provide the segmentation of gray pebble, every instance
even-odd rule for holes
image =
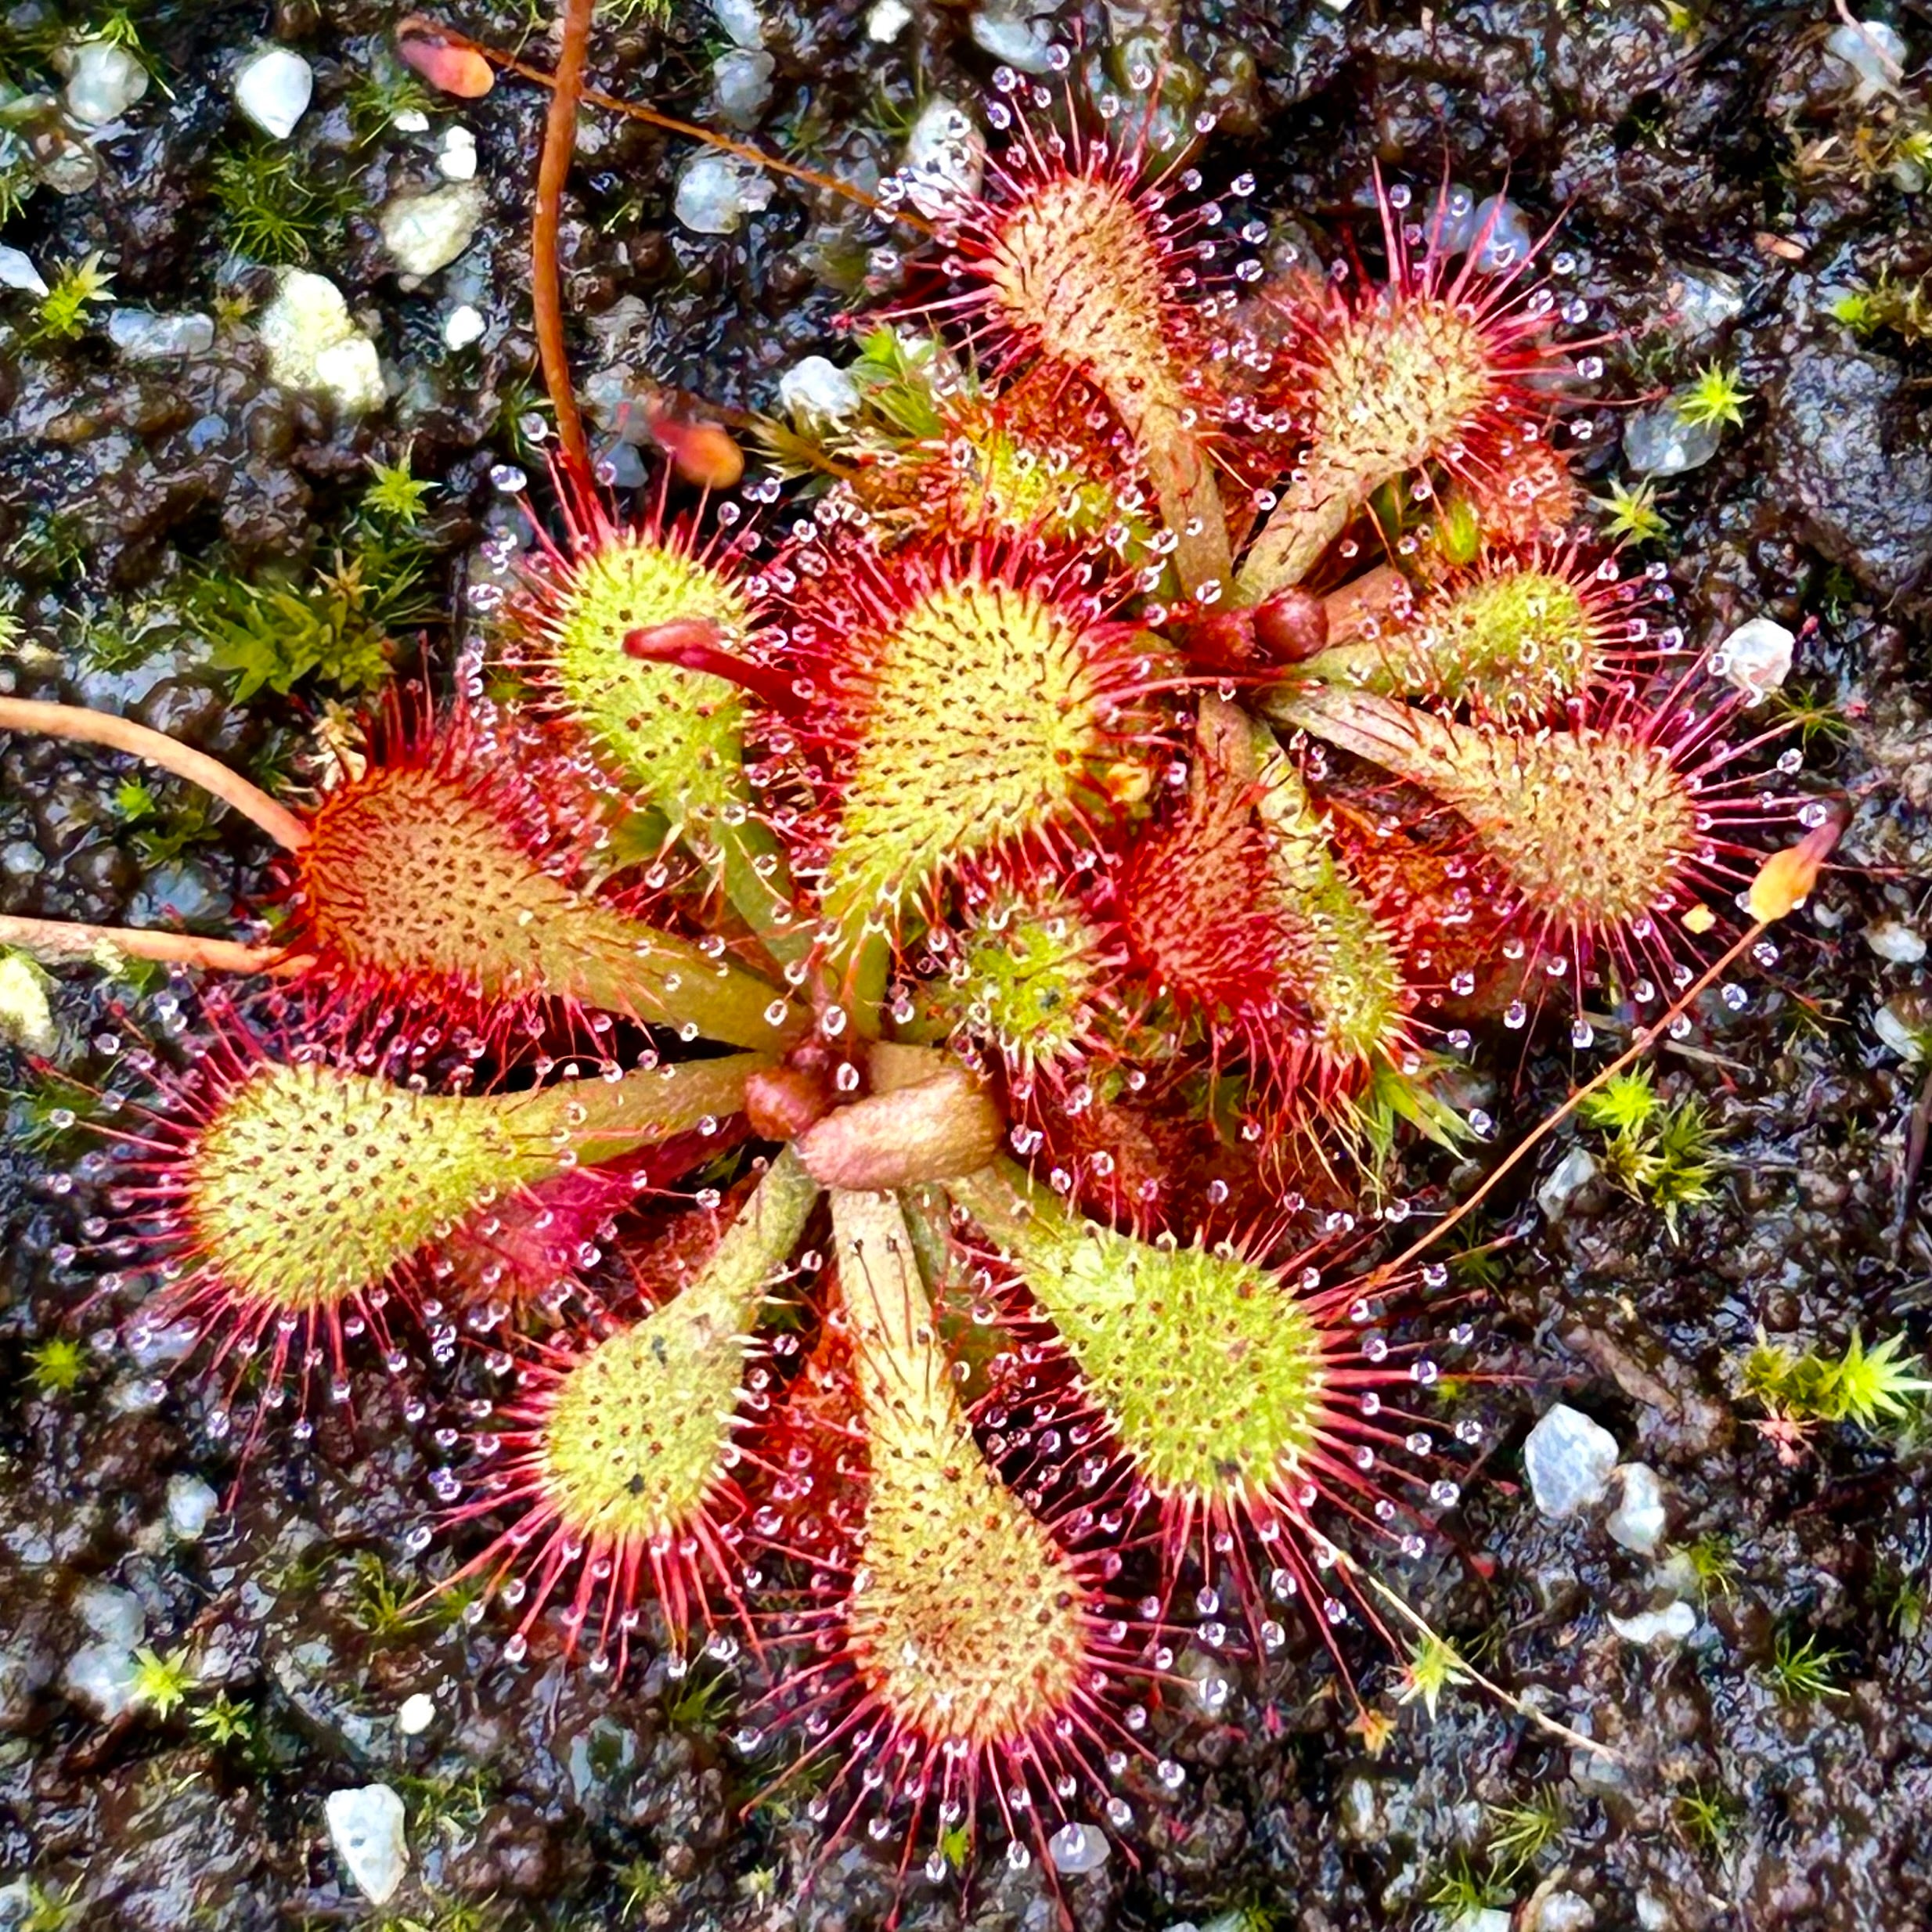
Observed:
[[[164,315],[132,307],[115,309],[108,319],[107,332],[111,342],[130,361],[150,362],[185,359],[206,353],[214,344],[215,333],[211,317],[196,312]]]
[[[1548,1520],[1562,1521],[1600,1501],[1607,1492],[1611,1473],[1619,1460],[1617,1440],[1594,1420],[1564,1404],[1552,1407],[1533,1428],[1524,1444],[1524,1463],[1537,1508]]]
[[[399,1888],[409,1865],[404,1801],[387,1786],[379,1783],[333,1792],[326,1800],[325,1811],[330,1838],[358,1890],[374,1905],[384,1905]]]
[[[1621,1498],[1607,1520],[1607,1530],[1613,1540],[1636,1553],[1649,1555],[1655,1552],[1666,1528],[1667,1516],[1661,1483],[1656,1472],[1645,1464],[1632,1463],[1623,1465],[1617,1472],[1621,1483]]]
[[[1667,398],[1661,403],[1633,412],[1625,419],[1623,431],[1623,452],[1632,468],[1653,477],[1683,474],[1709,462],[1720,445],[1720,430],[1714,424],[1687,424],[1680,415],[1676,398]]]

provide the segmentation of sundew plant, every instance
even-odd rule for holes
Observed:
[[[1804,898],[1836,825],[1786,749],[1673,622],[1667,575],[1591,539],[1571,474],[1574,416],[1603,368],[1555,240],[1514,248],[1399,182],[1380,182],[1359,260],[1297,259],[1213,153],[1156,153],[1143,110],[1100,88],[1000,74],[984,186],[938,204],[890,183],[877,218],[910,246],[908,287],[854,328],[858,409],[834,424],[771,427],[775,470],[708,424],[665,425],[666,474],[623,509],[589,459],[559,351],[554,220],[590,9],[572,0],[534,229],[534,290],[560,434],[545,473],[498,472],[528,518],[476,656],[377,698],[322,789],[272,799],[208,759],[121,721],[7,699],[0,724],[89,737],[160,762],[247,811],[279,848],[253,943],[114,935],[182,974],[170,1038],[124,1041],[102,1152],[111,1217],[87,1231],[99,1293],[138,1300],[146,1328],[193,1325],[204,1430],[235,1442],[245,1483],[379,1375],[400,1378],[442,1451],[431,1519],[411,1537],[445,1582],[475,1584],[509,1670],[560,1655],[615,1677],[658,1655],[747,1663],[760,1688],[735,1740],[773,1791],[796,1786],[831,1845],[857,1835],[915,1886],[993,1857],[1054,1869],[1093,1831],[1126,1845],[1185,1774],[1148,1744],[1149,1709],[1186,1691],[1180,1651],[1269,1654],[1305,1621],[1353,1698],[1356,1658],[1404,1654],[1398,1570],[1456,1503],[1476,1426],[1440,1398],[1444,1366],[1475,1374],[1469,1312],[1422,1243],[1399,1256],[1403,1150],[1483,1138],[1448,1076],[1537,1028],[1588,1051],[1598,1012],[1652,1039]],[[434,85],[480,92],[499,57],[417,20],[402,51]]]

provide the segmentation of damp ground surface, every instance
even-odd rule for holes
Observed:
[[[1619,445],[1651,398],[1718,363],[1750,393],[1710,460],[1659,484],[1679,622],[1700,647],[1761,616],[1801,634],[1779,715],[1857,810],[1835,870],[1787,932],[1656,1063],[1672,1099],[1699,1098],[1719,1137],[1711,1198],[1665,1217],[1620,1191],[1595,1130],[1565,1127],[1475,1232],[1508,1239],[1465,1271],[1486,1379],[1453,1393],[1483,1441],[1429,1557],[1390,1572],[1415,1606],[1508,1692],[1609,1749],[1585,1750],[1463,1686],[1408,1703],[1379,1753],[1351,1721],[1335,1663],[1299,1620],[1265,1667],[1196,1641],[1150,1735],[1188,1773],[1095,1870],[1061,1880],[1082,1928],[1469,1926],[1480,1932],[1881,1932],[1932,1922],[1932,1427],[1919,1418],[1781,1441],[1739,1384],[1754,1339],[1840,1352],[1854,1333],[1932,1346],[1932,1240],[1907,1194],[1909,1121],[1927,1067],[1932,546],[1932,296],[1924,84],[1858,78],[1825,44],[1837,16],[1818,4],[1186,4],[1165,71],[1178,110],[1220,110],[1197,161],[1209,187],[1247,173],[1274,236],[1331,260],[1372,233],[1372,174],[1507,193],[1533,231],[1561,217],[1559,291],[1614,335],[1581,468],[1595,494],[1636,479]],[[508,1667],[499,1620],[415,1602],[438,1445],[376,1372],[301,1444],[272,1428],[232,1500],[236,1446],[210,1436],[207,1389],[86,1255],[104,1209],[84,1098],[15,1051],[0,1191],[0,1927],[200,1929],[874,1927],[892,1908],[896,1847],[842,1844],[799,1897],[822,1840],[796,1796],[757,1801],[777,1762],[743,1735],[759,1673],[647,1665],[617,1688],[545,1653]],[[8,246],[43,271],[95,258],[112,282],[67,340],[34,340],[35,297],[0,290],[0,540],[9,624],[0,688],[123,710],[281,784],[312,781],[332,712],[387,675],[378,637],[415,637],[445,665],[467,640],[483,539],[514,528],[500,470],[539,473],[546,429],[528,322],[524,229],[543,99],[520,84],[460,108],[420,96],[393,59],[385,4],[0,6]],[[633,475],[640,379],[760,410],[802,355],[845,352],[838,319],[894,275],[888,237],[848,205],[784,180],[733,235],[694,233],[672,211],[690,142],[589,114],[563,237],[575,366],[619,485]],[[229,932],[268,855],[247,832],[110,759],[0,740],[0,912]],[[913,2],[896,37],[871,40],[863,5],[763,7],[763,62],[726,70],[747,137],[864,186],[889,171],[931,96],[982,117],[1001,52],[1039,46],[1025,14]],[[379,357],[383,401],[359,415],[271,383],[259,331],[279,263],[329,276]],[[755,11],[679,4],[668,28],[617,18],[599,31],[593,73],[610,92],[715,121],[713,74]],[[1632,1479],[1553,1521],[1525,1481],[1527,1432],[1562,1403],[1657,1476],[1666,1522],[1646,1554],[1606,1523]],[[178,1040],[193,1007],[165,979],[61,972],[44,1060],[96,1083],[140,1040]],[[55,14],[132,33],[150,82],[103,131],[62,121]],[[410,1872],[387,1907],[366,1903],[330,1845],[324,1799],[380,1782],[403,1801]],[[399,276],[378,220],[396,198],[460,182],[459,124],[474,135],[474,237],[451,265]],[[1500,1033],[1481,1050],[1501,1146],[1602,1057]],[[969,1889],[907,1887],[908,1925],[1046,1927],[1051,1894],[994,1855]],[[315,98],[289,140],[251,135],[230,101],[231,72],[265,38],[305,56]],[[1088,9],[1083,42],[1123,81],[1162,44],[1162,8]],[[324,611],[315,660],[279,691],[275,585]],[[452,16],[477,36],[544,56],[542,10],[502,0]],[[418,519],[370,508],[370,465],[405,460],[433,488]],[[139,1655],[190,1660],[181,1697],[121,1707]],[[1932,13],[1906,0],[1882,9],[1912,73],[1932,56]],[[1366,1631],[1345,1627],[1339,1649],[1372,1697],[1392,1675]]]

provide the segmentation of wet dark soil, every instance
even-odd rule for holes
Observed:
[[[1711,361],[1733,366],[1753,393],[1708,464],[1667,485],[1671,578],[1691,642],[1768,614],[1802,633],[1793,683],[1815,706],[1808,755],[1857,806],[1839,863],[1738,1011],[1714,1003],[1660,1076],[1721,1124],[1716,1196],[1678,1227],[1598,1180],[1552,1220],[1534,1204],[1541,1178],[1588,1135],[1566,1130],[1484,1231],[1512,1238],[1473,1306],[1497,1379],[1460,1397],[1488,1426],[1479,1469],[1436,1551],[1403,1579],[1409,1599],[1510,1692],[1614,1748],[1613,1757],[1555,1740],[1504,1708],[1450,1692],[1433,1721],[1412,1702],[1378,1755],[1348,1727],[1335,1674],[1304,1636],[1264,1668],[1225,1667],[1233,1685],[1212,1715],[1184,1698],[1155,1721],[1186,1786],[1065,1902],[1081,1927],[1331,1929],[1451,1921],[1432,1901],[1458,1872],[1498,1877],[1480,1932],[1887,1932],[1932,1922],[1932,1427],[1824,1427],[1793,1451],[1738,1397],[1743,1353],[1761,1330],[1794,1347],[1897,1335],[1932,1346],[1932,1245],[1909,1194],[1907,1119],[1927,1067],[1895,1050],[1927,1011],[1926,968],[1873,947],[1888,926],[1925,932],[1932,849],[1932,349],[1893,329],[1855,337],[1831,312],[1854,285],[1911,287],[1932,270],[1923,175],[1893,166],[1901,128],[1932,127],[1923,82],[1863,102],[1827,51],[1823,1],[1496,0],[1496,4],[1182,4],[1173,86],[1197,77],[1224,110],[1199,164],[1211,181],[1256,175],[1258,210],[1330,254],[1362,226],[1377,166],[1424,182],[1505,187],[1535,226],[1561,218],[1576,292],[1613,333],[1587,480],[1620,475],[1621,421]],[[435,1446],[380,1376],[300,1448],[258,1449],[234,1507],[185,1534],[201,1483],[226,1498],[233,1447],[211,1441],[193,1377],[169,1380],[168,1336],[131,1354],[131,1307],[72,1249],[91,1241],[99,1154],[10,1057],[0,1182],[0,1927],[868,1927],[893,1891],[891,1868],[863,1845],[842,1848],[804,1903],[813,1827],[784,1804],[742,1810],[770,1768],[734,1743],[734,1709],[752,1693],[672,1680],[661,1662],[617,1689],[543,1657],[505,1664],[494,1624],[402,1609],[421,1576],[407,1532],[427,1517]],[[528,461],[537,407],[523,265],[542,98],[506,84],[457,116],[445,106],[428,135],[362,125],[371,74],[395,74],[381,0],[114,9],[139,29],[160,85],[94,143],[94,185],[45,189],[0,233],[39,265],[100,254],[124,305],[209,315],[211,349],[156,364],[128,362],[93,326],[68,345],[29,347],[21,295],[0,295],[0,554],[16,622],[0,688],[130,712],[255,770],[300,774],[315,710],[341,693],[232,702],[233,678],[180,618],[188,586],[213,568],[243,576],[326,561],[348,527],[373,456],[438,485],[433,573],[458,613],[467,548],[499,508],[492,466]],[[621,397],[629,377],[770,407],[779,373],[808,351],[839,353],[838,319],[863,297],[881,237],[837,202],[780,182],[770,207],[730,238],[694,235],[670,212],[675,172],[689,150],[649,129],[590,117],[567,214],[568,300],[586,394]],[[330,200],[311,264],[337,283],[382,351],[391,399],[359,419],[270,385],[251,319],[266,271],[240,261],[211,200],[211,167],[243,139],[224,71],[265,32],[312,60],[317,98],[290,150]],[[163,855],[131,824],[112,762],[0,740],[0,912],[229,931],[265,854],[220,822]],[[758,138],[863,184],[893,160],[917,104],[941,92],[976,111],[996,63],[972,44],[967,9],[913,0],[913,23],[888,48],[856,2],[765,9],[775,89]],[[1559,1399],[1595,1418],[1662,1479],[1668,1528],[1645,1558],[1606,1534],[1601,1507],[1560,1523],[1539,1515],[1523,1480],[1522,1440]],[[475,132],[488,211],[457,269],[406,287],[388,267],[373,211],[400,189],[435,186],[434,143],[459,117]],[[594,72],[609,90],[702,119],[723,34],[708,10],[605,27]],[[82,1080],[107,1079],[125,1040],[178,1031],[178,997],[164,983],[63,973],[49,1058]],[[323,1799],[381,1781],[404,1797],[414,1863],[387,1909],[369,1908],[332,1855]],[[178,1710],[102,1718],[74,1678],[103,1620],[165,1659],[185,1648],[200,1681]],[[979,1875],[963,1918],[975,1927],[1045,1927],[1054,1912],[1037,1873]],[[1576,1070],[1541,1047],[1498,1089],[1499,1144],[1538,1117]],[[34,63],[67,9],[0,7],[0,50],[15,84],[52,85]],[[1560,1822],[1537,1855],[1503,1881],[1499,1815],[1553,1796]],[[515,0],[452,16],[480,38],[544,45]],[[1655,1605],[1688,1601],[1688,1640],[1632,1642],[1611,1626]],[[1808,1639],[1837,1656],[1815,1695],[1779,1685],[1773,1661]],[[1875,8],[1905,37],[1910,70],[1932,57],[1932,11],[1915,0]],[[1166,10],[1092,6],[1084,44],[1100,50]],[[49,1338],[83,1345],[77,1382],[41,1386]],[[442,323],[460,287],[485,331],[452,350]],[[959,1923],[961,1908],[923,1890],[907,1920]],[[433,1701],[426,1726],[406,1735],[406,1699]],[[1386,1667],[1365,1642],[1353,1653],[1367,1685]]]

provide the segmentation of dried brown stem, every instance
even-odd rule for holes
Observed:
[[[1484,1674],[1444,1639],[1393,1589],[1344,1556],[1343,1560],[1419,1633],[1449,1650],[1457,1664],[1469,1678],[1505,1706],[1512,1709],[1537,1727],[1573,1746],[1618,1763],[1628,1762],[1625,1754],[1551,1718],[1525,1698],[1508,1690]]]
[[[737,142],[708,128],[589,88],[580,91],[582,102],[697,142],[767,170],[837,195],[928,237],[934,232],[932,225],[906,209],[889,204],[831,175],[774,157],[747,143]],[[445,28],[439,30],[451,44],[467,47],[505,70],[542,87],[556,88],[559,77],[541,67]]]
[[[1698,997],[1764,935],[1772,921],[1764,919],[1754,923],[1678,997],[1657,1022],[1639,1027],[1632,1044],[1539,1123],[1455,1209],[1427,1231],[1394,1260],[1375,1269],[1376,1279],[1386,1279],[1398,1275],[1473,1211],[1530,1152],[1595,1092],[1650,1051],[1671,1020],[1686,1012]]]
[[[308,842],[308,829],[296,815],[219,761],[131,720],[85,708],[0,696],[0,730],[61,737],[139,756],[201,788],[245,816],[287,850],[297,850]]]
[[[98,962],[103,950],[132,957],[227,972],[265,973],[286,977],[300,973],[312,963],[307,957],[289,957],[276,946],[252,946],[232,941],[198,935],[0,914],[0,945],[19,949],[49,964]]]
[[[546,385],[556,414],[560,441],[569,465],[585,479],[592,475],[586,434],[571,382],[564,326],[558,243],[563,196],[575,148],[577,110],[581,100],[594,0],[564,0],[560,9],[560,44],[539,164],[532,232],[533,319]]]

